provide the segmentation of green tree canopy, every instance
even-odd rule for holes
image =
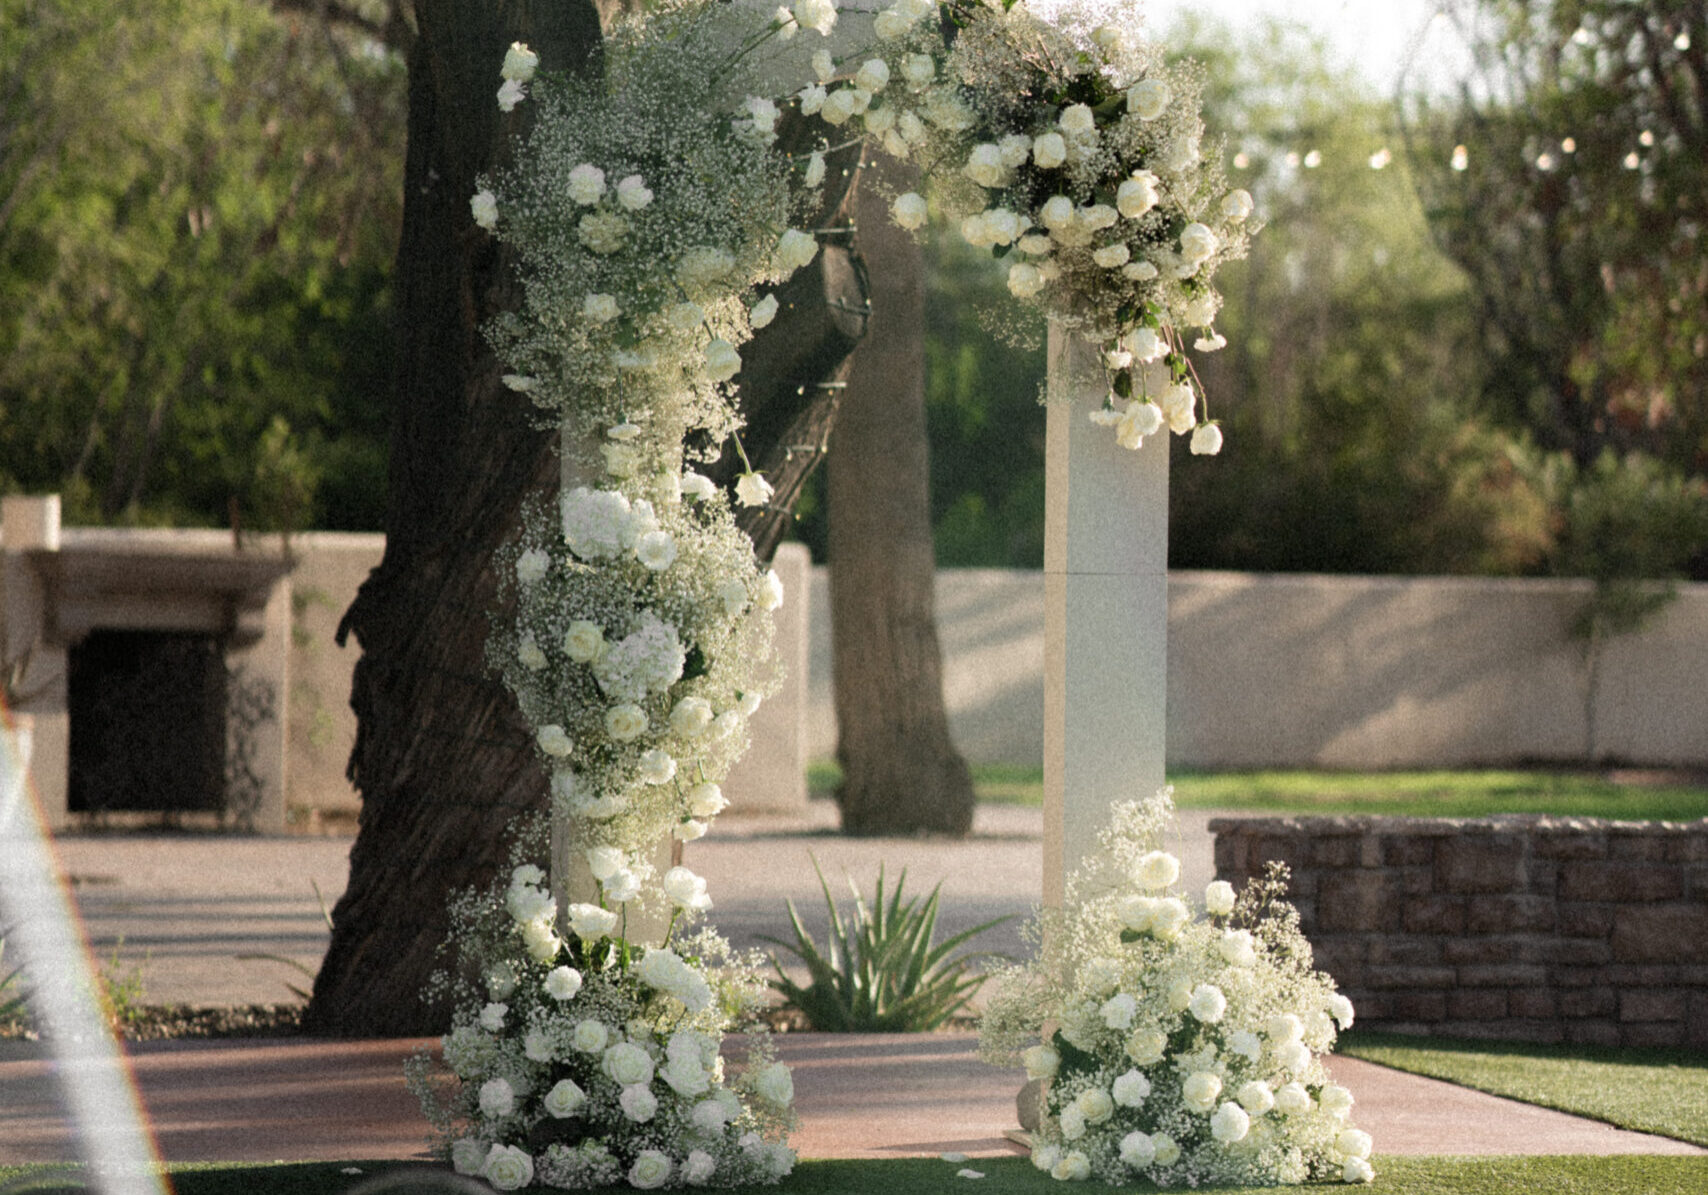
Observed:
[[[223,522],[234,514],[246,525],[377,527],[383,507],[389,276],[401,198],[404,74],[400,57],[377,36],[385,11],[354,23],[274,10],[254,0],[120,0],[93,6],[62,0],[0,1],[0,487],[65,491],[71,520]]]

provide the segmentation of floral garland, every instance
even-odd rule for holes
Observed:
[[[795,225],[815,204],[841,126],[921,165],[968,240],[1009,256],[1008,289],[1101,345],[1110,395],[1091,416],[1131,449],[1162,428],[1193,433],[1193,452],[1217,452],[1220,429],[1198,419],[1199,400],[1179,329],[1201,327],[1198,350],[1215,349],[1213,269],[1245,250],[1251,202],[1203,159],[1195,72],[1163,65],[1119,0],[1036,0],[1030,5],[899,0],[873,19],[871,45],[837,58],[825,46],[838,17],[832,0],[800,0],[771,14],[714,0],[670,0],[622,23],[605,39],[598,79],[540,73],[537,55],[519,43],[505,55],[496,100],[503,111],[536,104],[532,131],[471,199],[473,220],[516,252],[524,300],[485,329],[512,389],[560,431],[567,480],[556,502],[530,505],[516,541],[499,556],[501,586],[516,615],[495,628],[488,656],[516,697],[550,777],[552,818],[568,826],[595,885],[592,902],[567,904],[539,868],[548,836],[540,825],[524,830],[509,882],[453,906],[458,977],[441,980],[457,1011],[442,1053],[456,1090],[441,1101],[421,1062],[414,1081],[456,1167],[496,1186],[723,1185],[775,1181],[788,1172],[789,1075],[759,1044],[739,1077],[726,1083],[720,1044],[758,999],[756,972],[711,931],[675,936],[712,907],[704,880],[679,865],[658,876],[649,858],[660,839],[696,840],[726,803],[719,784],[747,744],[747,721],[772,689],[771,616],[784,594],[735,522],[735,507],[767,504],[772,487],[750,466],[727,495],[694,467],[741,443],[735,389],[743,345],[778,314],[775,287],[817,255],[814,234]],[[793,156],[776,148],[776,121],[790,104],[825,127],[818,150]],[[630,909],[670,914],[661,941],[631,937]],[[929,205],[912,192],[894,199],[894,218],[907,229],[923,226]]]
[[[1036,960],[1003,973],[981,1027],[981,1054],[997,1064],[1023,1063],[1030,1078],[1048,1082],[1044,1122],[1034,1136],[1033,1163],[1060,1180],[1100,1179],[1117,1186],[1145,1178],[1161,1186],[1289,1183],[1331,1177],[1362,1183],[1373,1179],[1370,1136],[1348,1124],[1352,1094],[1329,1080],[1321,1060],[1353,1018],[1353,1008],[1327,975],[1314,971],[1296,911],[1282,901],[1285,874],[1273,874],[1238,895],[1226,881],[1211,882],[1203,896],[1203,917],[1172,891],[1180,876],[1180,861],[1160,848],[1174,811],[1170,789],[1148,800],[1115,806],[1097,852],[1069,880],[1063,909],[1044,913],[1031,930],[1040,947]]]

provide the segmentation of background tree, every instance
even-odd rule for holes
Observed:
[[[71,521],[225,522],[233,508],[246,525],[377,527],[383,498],[390,256],[398,220],[404,75],[386,5],[305,5],[311,12],[279,12],[253,0],[121,0],[93,7],[56,0],[0,0],[0,487],[63,491]]]
[[[969,768],[950,741],[935,620],[935,570],[929,500],[929,459],[924,400],[924,286],[921,249],[914,236],[890,220],[888,196],[916,188],[918,173],[880,156],[872,184],[862,187],[857,203],[858,243],[871,273],[871,334],[853,356],[827,468],[829,572],[835,703],[842,782],[836,794],[844,831],[855,834],[968,833],[975,803]]]
[[[479,174],[502,163],[512,134],[526,128],[530,105],[503,116],[494,101],[502,55],[513,40],[531,44],[546,70],[596,70],[601,28],[591,2],[415,0],[403,221],[395,286],[399,333],[385,556],[361,588],[340,629],[361,644],[352,697],[359,730],[349,769],[363,799],[348,888],[334,911],[333,935],[306,1017],[313,1031],[353,1035],[399,1035],[442,1031],[449,1009],[422,997],[448,931],[445,907],[450,892],[487,881],[505,859],[507,827],[521,814],[544,808],[545,785],[529,735],[506,688],[485,666],[485,643],[496,599],[489,559],[515,526],[522,502],[555,486],[558,466],[553,444],[521,400],[501,387],[498,366],[480,333],[484,321],[516,301],[519,284],[509,255],[472,221],[469,204]],[[828,422],[835,404],[822,375],[796,371],[838,368],[861,330],[864,302],[844,238],[833,236],[813,266],[792,278],[777,320],[743,352],[747,451],[791,493],[817,453],[791,453],[796,436]],[[773,542],[787,510],[758,511],[749,528],[764,542]],[[843,192],[832,186],[811,227],[833,225]],[[843,188],[853,180],[848,162],[837,160],[830,177]]]

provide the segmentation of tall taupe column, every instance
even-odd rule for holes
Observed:
[[[1105,385],[1095,346],[1052,326],[1049,335],[1050,402],[1047,408],[1045,582],[1044,904],[1060,907],[1066,875],[1094,848],[1112,802],[1149,795],[1164,783],[1167,610],[1167,528],[1168,434],[1165,429],[1135,452],[1118,446],[1112,429],[1092,424],[1088,415],[1101,403]]]

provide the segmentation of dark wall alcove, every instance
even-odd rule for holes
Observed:
[[[209,634],[123,630],[95,630],[69,650],[69,810],[87,813],[111,811],[218,812],[224,810],[228,676],[221,639]]]

